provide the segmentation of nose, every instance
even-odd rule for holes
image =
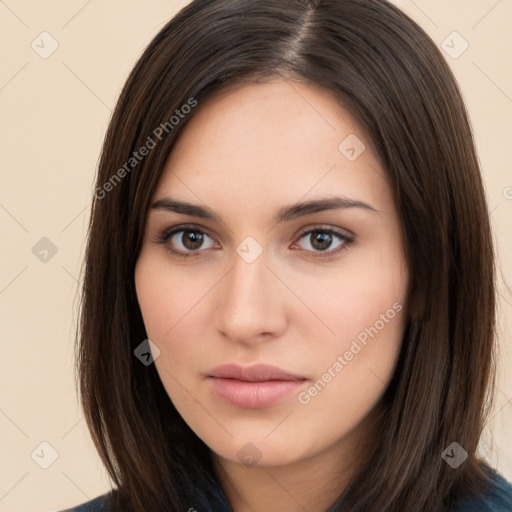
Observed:
[[[269,263],[265,251],[254,261],[248,264],[238,253],[234,253],[232,268],[216,288],[215,328],[225,337],[235,342],[249,344],[262,339],[274,338],[284,331],[287,322],[283,297],[286,290],[280,280],[276,277],[274,269],[270,270],[267,266]]]

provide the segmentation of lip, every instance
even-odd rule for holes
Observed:
[[[215,394],[229,404],[236,407],[254,409],[267,407],[280,401],[298,390],[307,379],[302,376],[290,373],[275,366],[263,364],[258,364],[247,367],[234,364],[226,364],[215,368],[208,373],[207,379],[210,383]]]
[[[232,364],[224,364],[213,369],[208,373],[208,377],[215,377],[220,378],[235,379],[243,381],[256,382],[275,380],[305,380],[306,378],[302,376],[288,372],[276,366],[265,364],[257,364],[249,366],[243,366],[231,363]]]

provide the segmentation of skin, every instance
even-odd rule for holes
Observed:
[[[150,209],[135,275],[137,294],[148,336],[160,350],[155,365],[169,397],[188,425],[211,449],[216,472],[235,512],[276,510],[322,512],[343,492],[362,452],[358,441],[368,445],[367,426],[396,366],[405,322],[405,298],[408,276],[398,214],[383,169],[357,123],[326,90],[277,78],[269,83],[222,90],[201,104],[172,151],[152,201],[168,196],[213,209],[222,219],[223,223],[163,210]],[[232,407],[216,396],[203,373],[229,361],[245,365],[263,361],[307,378],[301,391],[305,392],[331,368],[331,380],[306,403],[300,403],[296,392],[279,403],[260,409]],[[322,211],[276,224],[272,219],[281,207],[304,201],[342,195],[368,204],[377,211],[355,207]],[[354,339],[394,306],[396,313],[358,353],[333,377],[333,363],[349,349]],[[196,246],[179,232],[162,244],[156,241],[163,230],[188,223],[207,234]],[[360,156],[351,162],[337,147],[351,133],[367,146]],[[345,243],[335,235],[323,245],[318,233],[303,235],[311,228],[332,228],[355,239],[336,254],[332,252]],[[250,264],[235,250],[250,235],[264,251]],[[244,465],[237,454],[249,452],[248,441],[258,449],[252,465]],[[168,247],[191,254],[182,259],[173,256]]]

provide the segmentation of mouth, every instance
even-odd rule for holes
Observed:
[[[255,409],[267,407],[283,400],[303,386],[308,378],[291,373],[275,366],[260,364],[248,367],[244,367],[233,364],[219,366],[208,373],[207,378],[216,396],[231,406],[242,408]]]

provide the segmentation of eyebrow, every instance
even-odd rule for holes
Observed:
[[[382,213],[372,206],[365,202],[344,197],[332,197],[330,198],[313,200],[282,207],[273,218],[275,224],[314,214],[323,211],[337,209],[359,208],[367,210],[374,213]],[[175,199],[170,197],[164,197],[153,203],[151,207],[152,210],[162,210],[201,218],[216,222],[223,223],[223,219],[210,208],[181,201]]]

